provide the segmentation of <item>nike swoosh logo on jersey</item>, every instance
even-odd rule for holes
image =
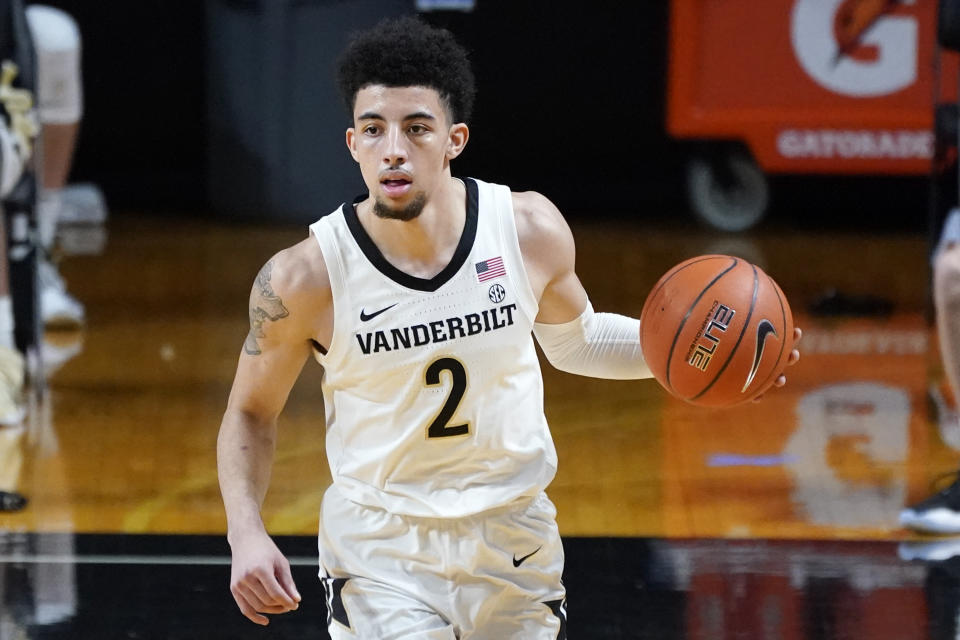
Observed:
[[[775,329],[771,322],[767,319],[763,319],[758,323],[757,330],[757,339],[753,364],[741,392],[745,392],[747,388],[751,384],[757,372],[763,353],[766,339],[771,335],[777,337]]]
[[[525,561],[533,555],[537,553],[542,547],[542,545],[532,552],[518,559],[514,553],[513,559],[513,563],[514,567],[518,567]]]
[[[362,308],[360,315],[360,321],[364,322],[368,321],[385,312],[398,304],[399,303],[394,303],[394,304],[374,312],[367,314]]]

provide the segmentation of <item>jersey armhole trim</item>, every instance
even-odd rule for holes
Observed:
[[[320,232],[323,220],[310,225],[310,232],[317,242],[323,259],[326,266],[331,288],[332,320],[330,343],[323,352],[314,346],[315,359],[322,365],[326,366],[337,354],[339,342],[337,338],[337,329],[340,324],[337,311],[342,308],[349,308],[348,294],[342,277],[345,272],[341,257],[335,246],[331,246],[330,237],[334,232],[331,225],[322,236]],[[319,342],[313,341],[318,345],[324,347]]]
[[[509,248],[516,262],[517,284],[519,289],[518,296],[521,308],[532,325],[535,321],[538,313],[539,305],[529,280],[517,230],[516,213],[513,206],[512,193],[508,187],[499,185],[496,189],[501,190],[498,199],[502,204],[497,207],[498,213],[498,227],[504,246]]]

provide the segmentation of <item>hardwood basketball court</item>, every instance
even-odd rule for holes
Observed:
[[[960,435],[940,428],[930,390],[940,375],[927,319],[927,242],[920,234],[768,231],[728,237],[686,227],[609,222],[573,224],[578,246],[578,271],[596,308],[638,316],[647,292],[661,274],[683,258],[705,253],[735,253],[762,266],[784,288],[804,333],[801,362],[788,371],[789,384],[755,405],[710,412],[671,399],[653,380],[621,382],[579,378],[544,366],[547,412],[560,457],[559,474],[549,490],[566,540],[569,629],[572,638],[869,638],[873,640],[954,637],[960,592],[959,542],[914,538],[897,527],[901,506],[928,495],[935,477],[958,466]],[[104,255],[68,257],[60,267],[73,292],[88,308],[88,326],[81,331],[47,336],[58,349],[79,352],[50,375],[50,391],[23,429],[0,429],[0,479],[31,499],[24,511],[0,515],[0,638],[324,638],[326,611],[314,564],[318,504],[330,478],[326,465],[319,365],[309,361],[281,419],[274,474],[264,513],[265,523],[292,559],[303,602],[300,609],[261,630],[241,617],[228,593],[229,557],[215,468],[215,440],[239,351],[247,330],[247,294],[259,267],[276,251],[303,238],[306,229],[117,213],[112,219]],[[838,298],[822,299],[832,288],[860,305],[860,316],[836,315]],[[873,297],[893,303],[892,314],[871,315]]]

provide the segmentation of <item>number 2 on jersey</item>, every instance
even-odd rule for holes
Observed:
[[[441,372],[449,370],[452,383],[451,390],[438,414],[427,428],[427,438],[437,438],[464,435],[469,432],[469,423],[454,425],[448,424],[453,417],[465,393],[467,385],[467,377],[464,365],[459,361],[451,357],[444,357],[436,360],[429,365],[425,372],[425,383],[429,386],[435,386],[441,384]]]

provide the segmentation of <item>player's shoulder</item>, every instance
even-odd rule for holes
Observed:
[[[544,195],[535,191],[528,191],[520,192],[512,191],[511,195],[515,214],[518,218],[528,219],[532,224],[549,224],[553,222],[562,221],[562,215],[554,203]]]
[[[319,247],[315,239],[311,236],[295,244],[276,253],[265,263],[257,277],[257,282],[262,288],[266,283],[276,295],[292,303],[301,302],[306,305],[314,305],[330,298],[330,284],[328,272]]]
[[[568,247],[572,249],[573,239],[571,231],[558,207],[543,194],[533,191],[511,192],[518,236],[522,250],[525,254],[531,251],[538,252],[544,251],[549,252],[560,250]]]

